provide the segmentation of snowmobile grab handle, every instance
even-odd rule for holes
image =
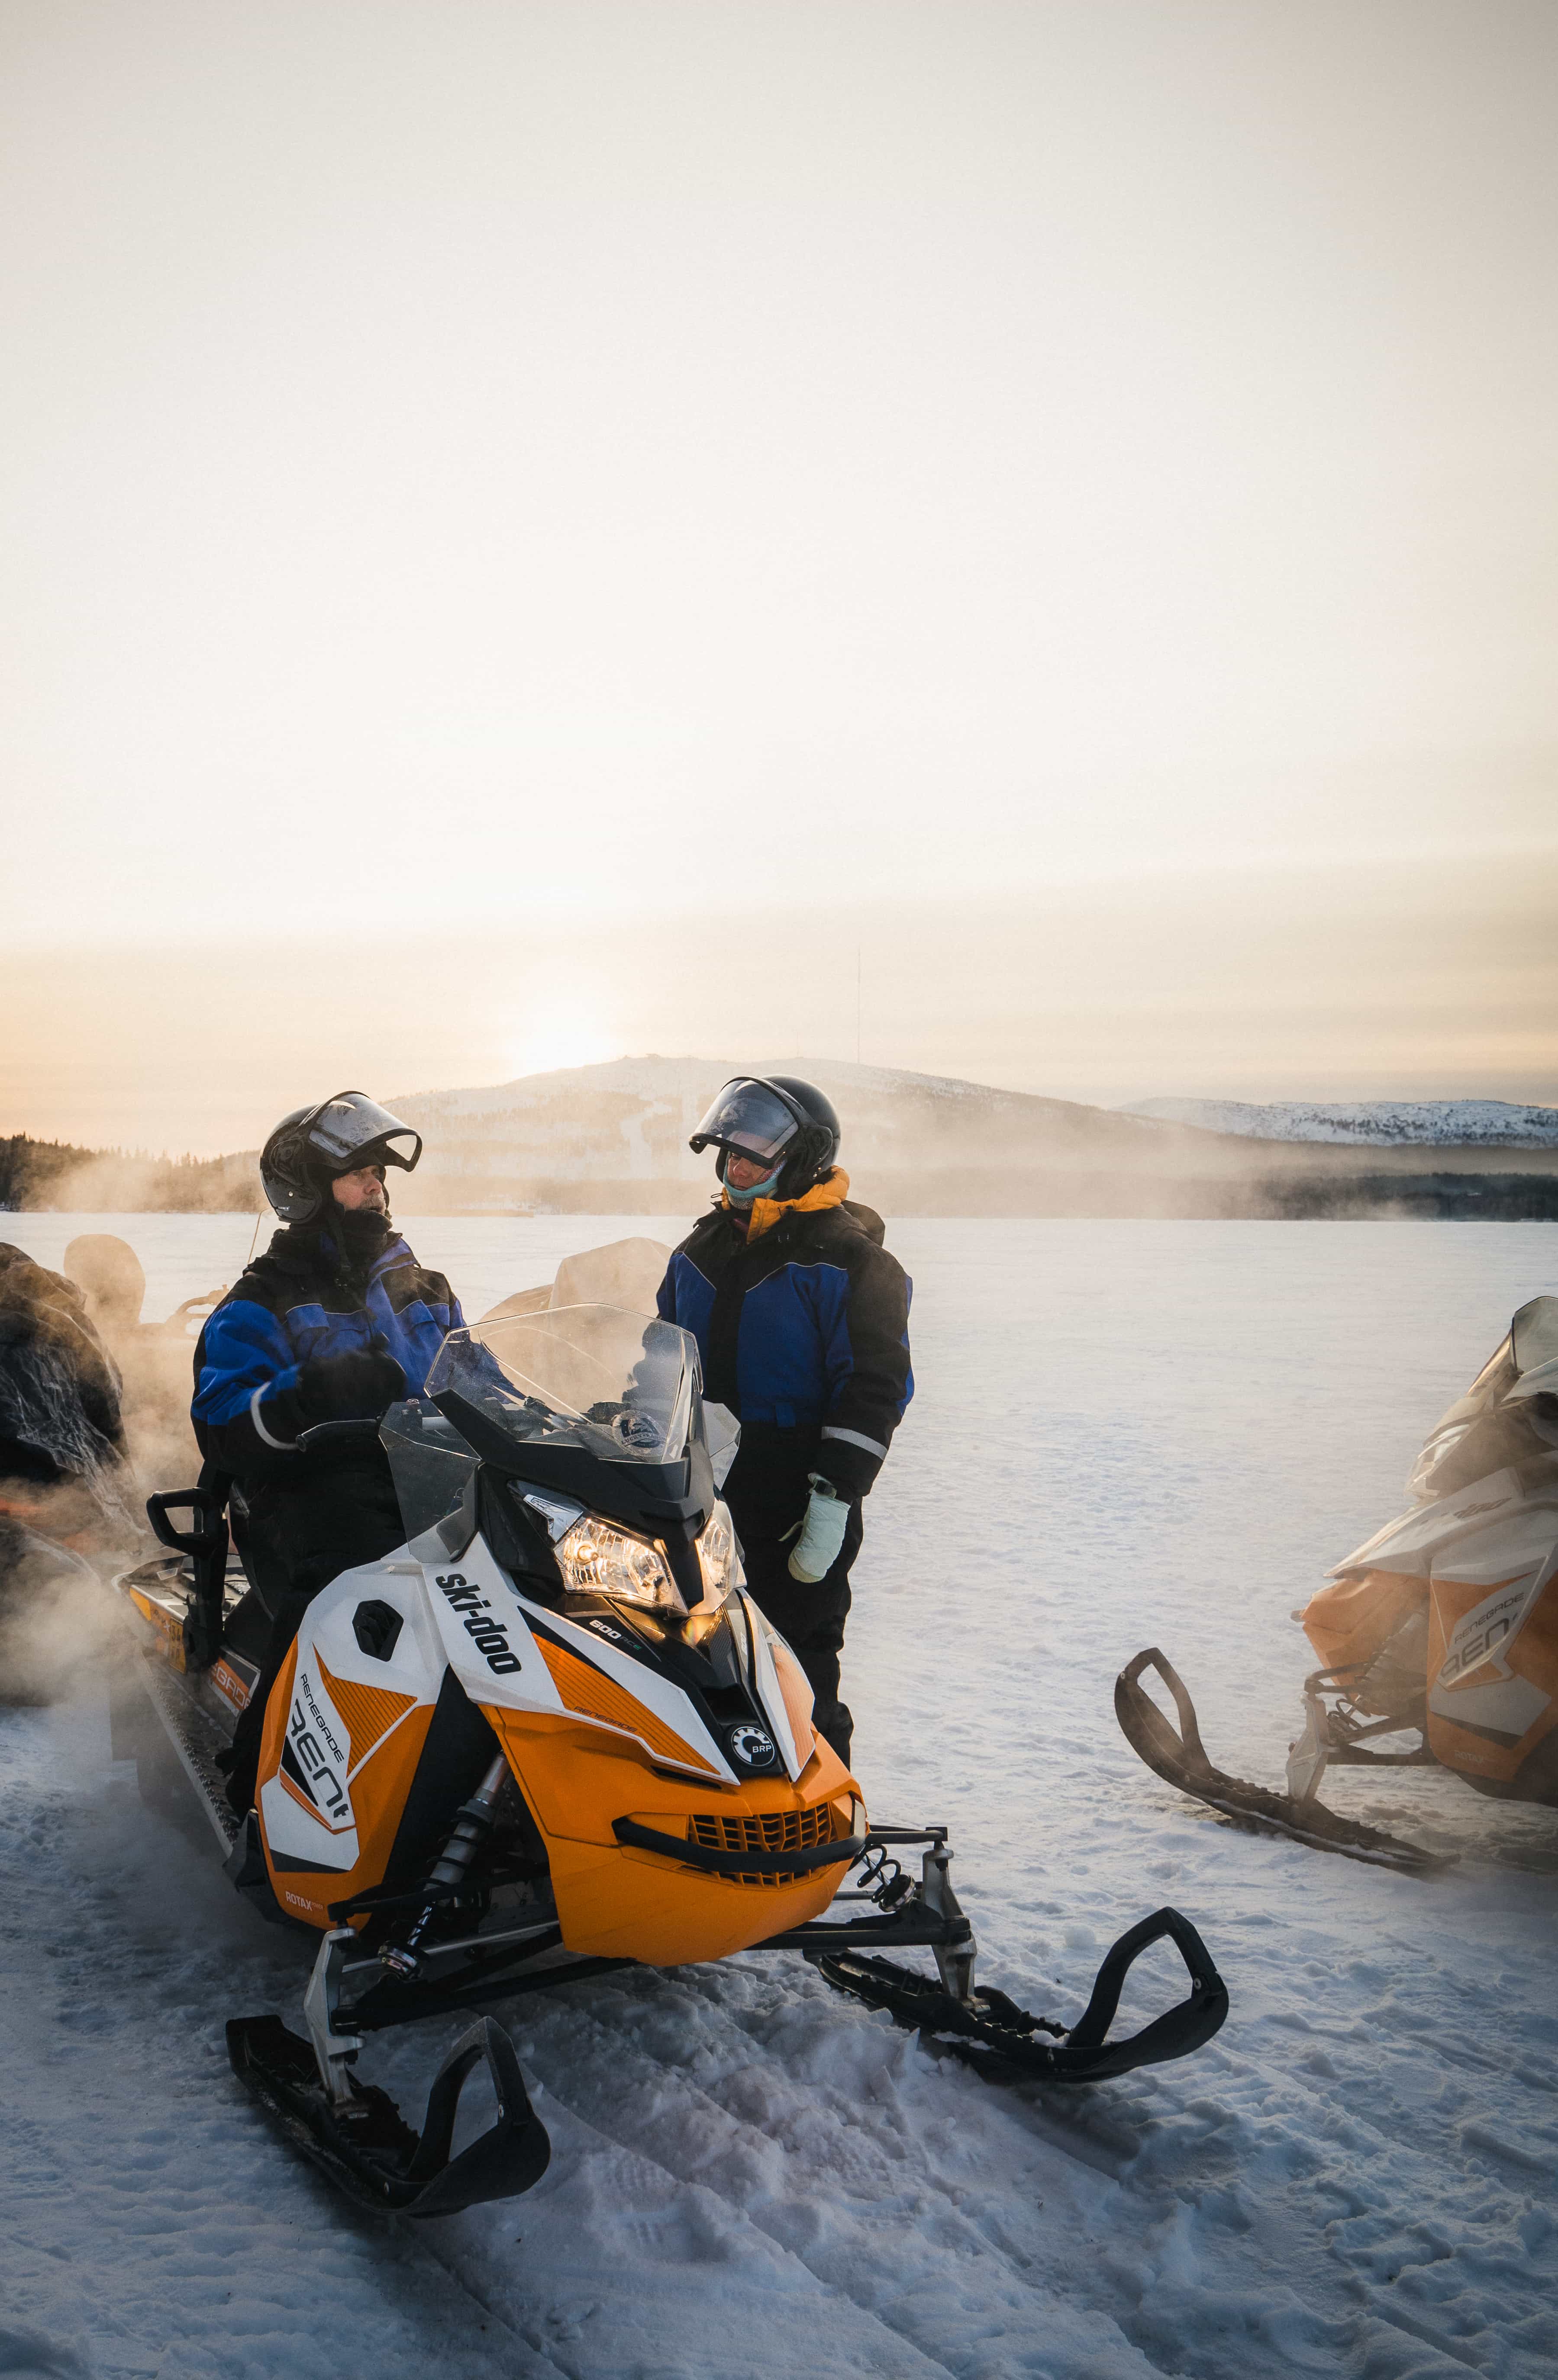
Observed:
[[[208,1488],[198,1486],[187,1490],[155,1493],[146,1500],[147,1517],[156,1540],[168,1548],[196,1560],[211,1554],[218,1543],[225,1554],[226,1530],[223,1516],[223,1500]],[[170,1512],[187,1508],[204,1520],[205,1526],[187,1532],[176,1528],[168,1517]]]
[[[146,1500],[147,1518],[158,1541],[191,1562],[194,1588],[181,1631],[185,1668],[198,1671],[211,1667],[221,1647],[229,1530],[223,1512],[226,1494],[199,1484],[189,1490],[155,1493]],[[187,1507],[205,1524],[189,1532],[175,1528],[167,1513]]]

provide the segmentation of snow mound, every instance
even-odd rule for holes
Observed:
[[[803,1075],[834,1099],[845,1123],[844,1164],[881,1172],[1077,1161],[1102,1168],[1156,1158],[1177,1135],[1162,1123],[1087,1105],[944,1077],[833,1060],[717,1060],[649,1054],[517,1079],[507,1084],[397,1095],[389,1104],[428,1142],[424,1166],[429,1176],[515,1176],[553,1181],[650,1181],[707,1183],[711,1160],[692,1155],[687,1142],[721,1085],[741,1072]]]

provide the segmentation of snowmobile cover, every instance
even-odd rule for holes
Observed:
[[[1419,1503],[1438,1500],[1507,1466],[1558,1449],[1558,1296],[1540,1296],[1522,1306],[1513,1317],[1508,1332],[1467,1391],[1454,1402],[1430,1432],[1409,1474],[1406,1491]]]
[[[1327,1675],[1344,1682],[1350,1706],[1360,1713],[1424,1728],[1432,1757],[1487,1790],[1545,1802],[1558,1790],[1558,1298],[1543,1296],[1519,1308],[1495,1354],[1430,1432],[1407,1483],[1418,1502],[1349,1554],[1303,1611],[1302,1622]]]
[[[1558,1807],[1558,1297],[1540,1296],[1518,1309],[1500,1347],[1430,1432],[1407,1482],[1414,1504],[1353,1550],[1297,1617],[1321,1664],[1305,1682],[1303,1730],[1289,1746],[1285,1794],[1219,1770],[1206,1755],[1189,1691],[1157,1647],[1138,1653],[1117,1678],[1114,1703],[1121,1728],[1146,1764],[1175,1786],[1238,1822],[1406,1873],[1428,1874],[1446,1860],[1330,1810],[1315,1797],[1328,1766],[1443,1767],[1485,1794]],[[1144,1689],[1144,1672],[1154,1670],[1173,1695],[1177,1727]],[[1409,1748],[1386,1748],[1406,1733],[1418,1738]]]
[[[0,1498],[20,1516],[54,1534],[73,1535],[96,1522],[130,1539],[137,1534],[125,1500],[124,1441],[117,1371],[88,1318],[84,1303],[73,1282],[36,1264],[16,1246],[0,1242]]]

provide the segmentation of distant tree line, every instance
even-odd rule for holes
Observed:
[[[203,1159],[91,1148],[35,1139],[24,1134],[0,1138],[0,1211],[58,1209],[91,1211],[254,1212],[261,1202],[257,1168],[250,1156]]]
[[[1250,1174],[1201,1180],[1057,1167],[1031,1170],[979,1162],[977,1156],[956,1169],[871,1172],[861,1193],[892,1216],[1287,1220],[1382,1219],[1558,1220],[1558,1172],[1368,1173],[1345,1161],[1333,1171]],[[53,1208],[86,1212],[258,1212],[264,1205],[253,1153],[205,1159],[86,1148],[18,1135],[0,1139],[0,1210]],[[708,1185],[675,1178],[503,1177],[426,1170],[411,1183],[396,1176],[396,1208],[404,1213],[555,1212],[692,1214],[706,1203]]]

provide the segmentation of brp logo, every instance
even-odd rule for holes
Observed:
[[[773,1766],[776,1758],[776,1746],[767,1731],[754,1724],[743,1723],[731,1729],[727,1741],[732,1756],[739,1764],[749,1768],[763,1768]]]

